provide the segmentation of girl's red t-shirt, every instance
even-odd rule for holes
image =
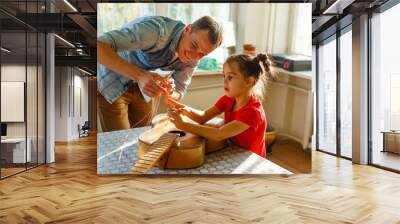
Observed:
[[[225,124],[232,121],[236,120],[244,123],[250,126],[248,129],[238,135],[231,138],[234,143],[244,148],[248,149],[257,154],[263,157],[266,157],[265,142],[265,133],[267,124],[264,111],[261,102],[253,95],[246,104],[237,111],[233,111],[233,107],[235,103],[235,98],[231,98],[225,95],[216,102],[215,106],[224,112],[224,120]]]

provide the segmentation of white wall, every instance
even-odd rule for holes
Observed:
[[[44,157],[44,136],[45,133],[44,128],[44,116],[43,112],[44,108],[44,81],[41,67],[32,66],[28,66],[17,64],[3,64],[1,67],[1,81],[11,81],[26,82],[26,108],[23,107],[22,110],[26,110],[27,120],[24,122],[7,122],[7,138],[25,138],[25,134],[29,140],[30,138],[32,155],[33,161],[36,162],[36,153],[39,153],[39,163],[44,163]],[[10,108],[1,108],[1,110],[10,110]],[[25,79],[27,76],[27,82]],[[1,97],[7,97],[6,95]]]
[[[27,66],[25,69],[25,65],[1,65],[1,81],[11,81],[26,82],[25,78],[26,74],[26,69],[28,73],[27,100],[27,109],[29,113],[27,113],[28,129],[28,136],[30,138],[29,133],[36,132],[36,122],[37,118],[36,111],[37,104],[36,93],[36,80],[31,78],[30,74],[36,74],[36,67],[32,66]],[[25,137],[25,122],[7,122],[7,137]],[[1,108],[1,110],[6,110],[9,108]],[[31,132],[29,128],[33,128]]]
[[[18,81],[25,82],[25,75],[26,73],[25,68],[25,64],[24,66],[20,65],[2,65],[1,68],[1,80],[4,81]],[[25,123],[23,122],[10,122],[12,123],[7,123],[7,137],[25,137]],[[8,108],[1,108],[1,110],[5,110]]]
[[[304,149],[310,149],[310,142],[313,130],[313,103],[312,80],[311,74],[301,76],[291,72],[275,69],[278,80],[276,81],[270,81],[268,85],[263,105],[265,110],[268,123],[281,135],[289,137],[301,143]]]
[[[83,125],[88,119],[88,78],[81,75],[85,75],[78,70],[70,67],[56,67],[56,75],[55,108],[55,124],[56,128],[55,137],[55,141],[67,141],[79,138],[78,128],[78,124]],[[82,113],[80,113],[80,105],[81,107]]]

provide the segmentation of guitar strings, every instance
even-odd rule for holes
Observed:
[[[135,127],[150,115],[150,119],[148,119],[145,125],[145,126],[149,126],[151,123],[153,119],[158,111],[161,99],[162,96],[159,96],[152,98],[152,109],[140,120],[133,125],[131,125],[131,128],[137,128]],[[168,78],[171,77],[172,73],[171,73],[164,78]]]
[[[137,122],[135,124],[131,125],[131,128],[137,128],[135,127],[148,117],[150,116],[150,119],[148,119],[145,125],[145,126],[149,126],[150,125],[158,110],[160,105],[161,97],[162,96],[160,96],[152,98],[152,109],[141,119]]]

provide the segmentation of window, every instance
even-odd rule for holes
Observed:
[[[98,35],[100,35],[108,31],[109,31],[121,28],[122,26],[135,18],[140,16],[151,15],[155,15],[155,4],[151,3],[143,4],[145,3],[138,3],[134,4],[130,3],[117,3],[119,4],[111,3],[98,3],[98,15],[103,15],[97,17],[97,31]],[[112,16],[117,15],[119,16]]]
[[[318,129],[318,149],[324,151],[331,153],[336,153],[336,41],[335,39],[323,45],[320,45],[318,49],[318,83],[317,83],[319,91],[318,92]]]
[[[352,157],[352,34],[351,30],[341,35],[340,40],[340,122],[341,120],[340,129],[341,137],[340,139],[341,145],[340,149],[341,155],[350,158]]]
[[[295,4],[294,8],[295,12],[292,18],[293,29],[292,42],[291,52],[293,53],[311,56],[312,52],[312,44],[311,46],[312,35],[311,30],[312,30],[311,7],[311,3],[309,4]],[[308,30],[310,32],[304,32]]]
[[[214,17],[222,22],[226,22],[230,20],[230,10],[231,4],[223,3],[170,3],[166,4],[144,3],[100,3],[98,6],[98,14],[103,16],[97,18],[98,22],[97,31],[99,35],[111,30],[118,29],[125,24],[137,17],[148,15],[155,15],[166,16],[177,20],[181,20],[184,24],[188,24],[205,15],[209,15]],[[226,56],[224,55],[223,46],[221,46],[210,53],[207,57],[215,58],[220,64],[224,61]],[[119,16],[112,16],[117,15]]]
[[[400,73],[392,73],[394,74],[390,74],[390,115],[389,120],[390,130],[400,130],[400,102],[399,98],[400,94]]]
[[[214,17],[221,21],[228,21],[230,12],[230,4],[222,3],[210,3],[206,4],[202,3],[192,3],[188,4],[176,3],[167,4],[168,11],[167,16],[175,19],[179,19],[186,24],[190,23],[201,17],[205,15],[209,15]]]
[[[372,38],[372,53],[371,58],[372,62],[371,83],[371,109],[371,119],[372,123],[371,127],[372,141],[372,164],[379,165],[400,171],[400,155],[390,152],[382,152],[384,149],[382,132],[394,130],[400,130],[400,69],[398,61],[398,52],[400,52],[400,46],[398,42],[400,34],[396,28],[400,19],[400,3],[382,13],[374,15],[371,20]],[[395,144],[400,144],[397,139]],[[396,145],[398,149],[400,145]]]
[[[320,44],[318,51],[318,105],[318,137],[317,141],[319,150],[331,153],[341,157],[352,158],[352,67],[352,26],[350,25],[340,31],[340,36],[332,36]],[[339,67],[337,69],[337,63],[339,63]],[[339,81],[336,77],[340,77]],[[339,55],[339,61],[337,57]],[[339,88],[340,92],[337,92]]]

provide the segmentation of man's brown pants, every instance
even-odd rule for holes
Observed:
[[[105,132],[126,129],[145,126],[150,124],[153,112],[152,102],[146,102],[141,94],[137,84],[135,84],[130,88],[112,104],[108,103],[100,93],[97,98],[99,111],[99,117],[102,131]]]

